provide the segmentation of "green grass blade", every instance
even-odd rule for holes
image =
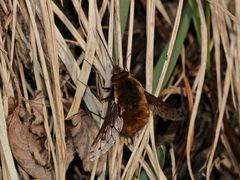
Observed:
[[[164,88],[166,85],[173,71],[176,64],[178,58],[180,54],[181,49],[185,39],[186,38],[189,27],[191,21],[192,13],[190,6],[189,7],[188,3],[184,9],[181,20],[179,29],[178,34],[175,41],[174,50],[171,57],[169,67],[164,80],[162,88]],[[160,75],[164,62],[165,61],[169,43],[167,43],[156,65],[154,69],[153,76],[153,92],[156,90],[158,81],[159,81]]]
[[[211,13],[210,6],[209,2],[205,2],[206,19],[207,23],[208,37],[208,44],[207,59],[207,77],[210,78],[211,78],[211,66],[212,68],[211,63],[210,47],[211,31]]]
[[[161,146],[157,148],[157,152],[159,163],[161,168],[163,168],[165,161],[166,147],[165,146]]]
[[[196,1],[197,0],[188,0],[188,3],[192,11],[192,15],[193,23],[196,33],[196,35],[199,47],[201,47],[201,33],[200,20],[198,8]]]
[[[122,38],[125,31],[127,21],[129,13],[130,4],[130,0],[121,0],[120,2],[119,0],[120,6],[120,16],[121,28]]]
[[[145,171],[144,170],[140,173],[139,180],[149,180],[150,179]]]

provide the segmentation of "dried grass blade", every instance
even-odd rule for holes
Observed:
[[[44,56],[44,52],[41,44],[40,35],[37,28],[37,23],[36,23],[31,4],[29,0],[25,0],[30,19],[31,24],[36,41],[38,53],[42,69],[44,80],[46,87],[48,95],[50,102],[50,104],[52,111],[54,125],[54,129],[57,141],[58,142],[61,138],[59,135],[60,135],[58,123],[56,115],[56,109],[53,98],[53,94],[52,93],[50,79],[46,64]],[[59,179],[60,179],[58,169],[58,164],[59,163],[55,162],[54,163],[56,174],[56,178]],[[61,151],[61,144],[60,146],[57,142],[56,144],[56,147],[57,151]],[[53,153],[53,149],[51,149],[52,151]],[[59,160],[60,159],[56,160],[59,161]],[[50,138],[49,136],[48,138]],[[52,146],[51,148],[53,148]],[[55,160],[54,158],[53,160]]]
[[[223,144],[228,154],[229,158],[232,163],[233,168],[236,173],[237,173],[239,178],[240,178],[240,169],[239,164],[236,158],[233,153],[232,149],[228,140],[225,134],[223,134],[225,133],[221,134],[221,141]]]
[[[152,92],[153,72],[153,60],[154,44],[154,40],[155,20],[155,15],[156,1],[154,0],[150,1],[147,1],[147,15],[146,20],[147,18],[146,28],[147,32],[146,59],[146,89],[148,92]],[[151,142],[153,146],[152,147],[154,153],[151,155],[155,157],[152,162],[154,168],[155,174],[159,177],[157,178],[161,177],[161,170],[158,161],[156,150],[154,132],[154,127],[153,118],[152,114],[150,114],[148,126],[147,131],[148,132],[150,132],[145,135],[149,136],[150,135]]]
[[[131,60],[132,46],[133,36],[133,32],[134,18],[134,14],[135,0],[131,0],[130,8],[129,19],[128,37],[127,51],[126,56],[126,64],[127,70],[129,70],[130,72]]]
[[[148,1],[147,2],[147,18],[146,16],[147,21],[146,25],[147,35],[146,55],[146,89],[148,92],[152,92],[153,66],[153,60],[154,42],[154,37],[155,19],[155,0],[150,0]]]
[[[158,10],[162,15],[164,17],[168,24],[172,26],[172,21],[171,23],[170,17],[169,17],[167,12],[161,1],[162,0],[156,0],[156,7]]]
[[[0,134],[1,152],[2,157],[1,159],[3,170],[5,165],[7,167],[6,170],[8,171],[4,173],[8,175],[9,176],[5,177],[3,175],[3,178],[9,179],[7,178],[19,180],[18,175],[17,170],[16,170],[13,158],[10,147],[8,139],[8,135],[7,131],[6,120],[4,116],[5,115],[2,98],[2,93],[0,89]]]
[[[235,86],[235,90],[237,95],[238,106],[237,107],[239,113],[240,111],[240,91],[239,93],[240,85],[240,78],[237,77],[240,77],[240,57],[239,59],[240,55],[240,25],[236,24],[237,40],[236,59],[234,69],[235,67],[235,72],[233,73],[237,75],[235,77],[234,75],[235,84],[234,82]],[[240,19],[240,14],[238,10],[240,9],[240,1],[236,0],[235,2],[236,4],[235,11],[237,19]],[[239,121],[238,121],[240,124],[240,112],[238,117]]]
[[[11,8],[13,8],[12,12],[13,10],[13,14],[12,29],[11,44],[10,60],[10,61],[12,65],[14,53],[15,41],[16,33],[16,29],[17,15],[16,17],[17,13],[17,0],[14,0],[13,3],[13,7]]]
[[[119,1],[115,1],[114,5],[115,5],[114,9],[115,17],[114,15],[115,21],[115,31],[114,31],[117,47],[116,45],[117,49],[116,48],[118,55],[117,53],[118,61],[118,65],[121,67],[123,67],[123,63],[122,48],[122,36],[121,29],[120,14],[120,10]]]
[[[231,83],[232,74],[233,64],[233,55],[232,57],[234,51],[236,40],[237,39],[231,39],[231,46],[229,46],[229,41],[227,33],[225,21],[222,15],[219,16],[222,17],[222,18],[219,25],[220,29],[220,33],[222,40],[223,46],[225,53],[227,61],[227,68],[224,82],[223,95],[221,101],[219,101],[219,112],[215,134],[214,140],[210,154],[209,161],[208,159],[207,166],[207,171],[206,175],[207,179],[210,179],[211,169],[212,171],[212,165],[213,159],[217,145],[219,139],[221,127],[222,127],[223,116],[225,111],[226,103],[230,87]]]
[[[85,50],[86,46],[86,44],[82,37],[81,37],[79,33],[69,20],[67,18],[54,3],[52,0],[52,7],[54,12],[61,20],[68,29],[72,35],[76,40],[79,44],[82,49]]]
[[[216,8],[217,8],[222,11],[222,12],[230,17],[236,24],[240,25],[240,23],[239,19],[235,16],[228,10],[224,7],[217,1],[215,0],[210,0],[212,1],[208,0],[209,3]]]
[[[190,153],[194,137],[194,133],[195,121],[199,104],[201,96],[203,84],[204,82],[206,68],[207,62],[207,28],[205,20],[204,12],[201,1],[199,0],[197,2],[199,10],[201,26],[201,36],[202,40],[201,49],[201,66],[198,73],[198,76],[195,78],[198,79],[198,83],[199,81],[197,88],[196,95],[191,115],[190,120],[187,138],[186,153],[187,151],[187,163],[189,172],[192,179],[194,179],[194,176],[192,171]]]
[[[213,38],[215,54],[216,69],[217,83],[218,101],[220,102],[221,100],[222,94],[222,90],[221,81],[222,83],[221,76],[221,70],[220,53],[220,40],[219,29],[217,21],[218,16],[219,16],[217,8],[215,8],[212,6],[211,5],[212,18],[212,22]]]
[[[126,166],[122,174],[121,178],[122,180],[126,178],[127,177],[131,177],[129,173],[129,172],[131,168],[131,166],[132,166],[138,163],[137,161],[133,161],[135,157],[136,159],[140,158],[141,154],[142,154],[143,150],[146,146],[148,142],[149,136],[146,135],[147,131],[146,130],[148,127],[145,126],[142,131],[134,148],[132,151],[131,157],[130,157]]]
[[[153,180],[157,179],[154,173],[153,173],[151,168],[147,162],[141,157],[140,160],[140,162],[147,175],[149,179]],[[145,178],[141,176],[143,176],[143,170],[141,174],[140,173],[140,178],[138,179],[143,179]]]
[[[154,169],[155,174],[157,175],[157,179],[161,179],[165,180],[167,179],[160,166],[160,164],[158,160],[156,149],[155,142],[153,147],[153,145],[152,146],[151,148],[148,144],[146,148],[148,156],[151,162]],[[153,142],[151,143],[153,144]]]
[[[177,34],[179,28],[180,20],[182,12],[183,4],[183,0],[180,0],[178,6],[178,8],[174,25],[172,34],[169,45],[167,53],[166,58],[158,83],[157,88],[155,92],[155,95],[158,95],[160,91],[163,84],[164,78],[166,74],[170,61],[173,50],[173,49]]]
[[[58,153],[59,167],[59,177],[63,180],[65,175],[66,153],[65,132],[64,116],[62,100],[62,96],[60,84],[59,68],[59,64],[58,59],[56,38],[55,33],[55,28],[54,30],[55,25],[54,21],[52,3],[49,1],[40,1],[41,8],[42,12],[43,24],[45,30],[46,42],[47,40],[46,45],[47,45],[49,58],[52,70],[52,76],[53,82],[52,87],[55,104],[56,111],[56,115],[58,126],[58,130],[57,131],[58,135],[56,135],[57,139],[57,143],[59,146]]]
[[[90,23],[88,23],[88,34],[87,38],[85,54],[85,59],[88,61],[84,61],[80,72],[80,78],[79,80],[85,84],[87,84],[87,83],[91,70],[94,59],[95,51],[96,51],[95,38],[97,33],[96,32],[96,23],[97,25],[96,18],[96,11],[95,13],[96,6],[95,8],[96,4],[92,1],[90,1],[89,4],[89,19],[88,17]],[[77,87],[73,102],[68,114],[67,118],[77,113],[80,106],[81,101],[83,96],[86,89],[86,86],[82,85],[84,84],[79,84]]]

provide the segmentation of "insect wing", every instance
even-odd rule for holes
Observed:
[[[123,127],[123,120],[119,115],[119,108],[117,104],[116,103],[112,103],[108,112],[106,118],[103,123],[90,149],[89,156],[90,160],[93,161],[97,159],[103,154],[107,152],[116,141],[117,138]]]
[[[184,115],[182,109],[180,108],[176,108],[172,106],[171,105],[164,102],[159,98],[157,98],[151,94],[145,91],[145,95],[149,105],[149,109],[155,114],[165,119],[176,121],[185,119],[184,118]]]

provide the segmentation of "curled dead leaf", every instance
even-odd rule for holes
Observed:
[[[89,156],[89,152],[91,145],[99,130],[99,129],[95,122],[90,116],[90,115],[85,112],[81,109],[80,112],[72,118],[71,123],[67,123],[66,126],[66,142],[68,151],[67,156],[69,158],[68,161],[70,163],[74,157],[74,152],[78,153],[79,156],[83,163],[83,167],[86,172],[91,172],[93,168],[94,162],[90,161]],[[106,159],[106,155],[103,155],[98,161],[98,165],[97,167],[96,174],[100,174],[102,172]]]
[[[13,155],[19,165],[30,175],[35,178],[40,179],[53,179],[53,175],[51,166],[50,162],[49,151],[46,145],[46,141],[47,139],[45,134],[45,130],[43,124],[43,120],[42,116],[38,116],[35,114],[40,113],[41,115],[41,106],[38,105],[37,106],[33,99],[30,104],[32,103],[36,105],[32,106],[34,113],[30,113],[26,110],[20,106],[16,107],[14,111],[9,115],[7,119],[8,125],[8,133],[10,145]],[[38,118],[41,117],[42,119]]]

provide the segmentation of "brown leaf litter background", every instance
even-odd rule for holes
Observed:
[[[43,0],[39,1],[25,0],[1,0],[0,5],[0,139],[1,148],[0,179],[93,179],[97,177],[103,179],[240,179],[240,131],[239,127],[240,91],[239,83],[240,71],[239,56],[240,49],[239,12],[240,4],[238,0],[226,1],[222,0],[216,1],[182,1],[134,0],[112,1],[107,0],[97,1]],[[148,92],[154,91],[170,104],[183,106],[186,113],[186,120],[172,123],[156,117],[151,117],[148,125],[129,144],[121,138],[110,151],[95,162],[91,162],[88,157],[88,151],[99,130],[107,110],[107,102],[100,100],[108,96],[108,92],[103,87],[110,87],[111,65],[109,54],[121,66],[125,66],[141,82]],[[176,64],[165,89],[161,90],[164,80],[172,64],[171,58],[176,50],[174,45],[180,35],[181,21],[187,7],[191,9],[191,22]],[[156,83],[152,72],[158,71],[157,64],[166,44],[169,44],[159,79]],[[157,84],[157,91],[151,87],[153,83]],[[130,5],[124,8],[126,12],[121,11],[124,4]]]

